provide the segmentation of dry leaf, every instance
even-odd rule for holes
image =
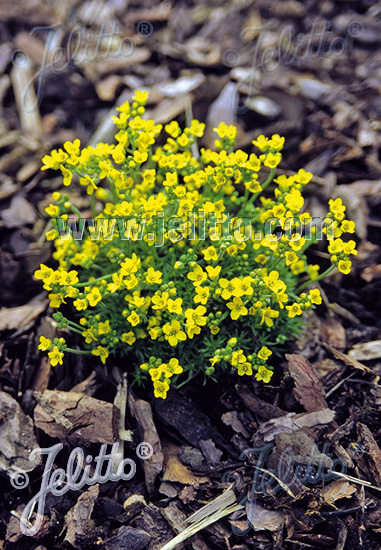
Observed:
[[[339,479],[333,481],[326,486],[321,489],[318,499],[314,499],[310,501],[309,506],[312,508],[319,508],[323,505],[327,504],[332,505],[338,500],[344,498],[351,498],[354,493],[356,493],[356,488],[347,481],[343,479]]]
[[[0,308],[0,331],[7,330],[12,330],[25,328],[45,310],[48,304],[48,300],[43,300],[36,298],[27,304],[21,306],[10,308]]]
[[[163,480],[165,481],[176,482],[197,487],[201,484],[209,481],[208,477],[202,477],[194,475],[191,470],[186,467],[178,458],[179,447],[169,442],[163,443],[164,463],[164,467]]]

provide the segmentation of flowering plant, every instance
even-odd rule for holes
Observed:
[[[216,151],[198,148],[196,139],[202,137],[205,125],[194,119],[183,131],[175,120],[163,127],[166,134],[158,147],[155,143],[162,131],[162,126],[143,118],[148,93],[137,91],[132,104],[124,103],[113,120],[117,128],[116,144],[81,148],[78,138],[43,158],[43,169],[61,170],[65,187],[76,181],[86,188],[92,213],[91,219],[85,219],[65,192],[53,192],[54,203],[45,208],[52,226],[45,236],[56,243],[53,257],[59,265],[56,269],[43,265],[34,273],[49,293],[51,307],[71,312],[64,316],[61,310],[54,314],[58,326],[79,334],[83,340],[82,350],[69,348],[64,338],[50,340],[41,336],[39,350],[48,351],[52,366],[62,363],[65,351],[97,355],[104,364],[109,355],[129,355],[136,380],[143,381],[148,375],[153,382],[155,396],[165,398],[171,383],[180,386],[198,374],[217,378],[219,369],[228,369],[269,383],[273,372],[269,359],[287,339],[303,330],[302,313],[322,302],[318,288],[304,289],[337,267],[343,273],[350,273],[349,255],[356,254],[354,240],[344,241],[341,235],[354,232],[354,223],[344,219],[345,207],[339,199],[329,201],[329,212],[320,227],[303,208],[302,189],[313,176],[302,169],[293,176],[275,175],[284,141],[278,134],[268,138],[261,136],[253,142],[258,154],[235,150],[236,127],[221,123],[217,129]],[[331,266],[319,275],[319,265],[308,265],[305,252],[324,235],[328,238]],[[274,187],[272,193],[264,192],[271,183]]]

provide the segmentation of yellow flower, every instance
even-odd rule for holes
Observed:
[[[108,350],[105,348],[101,346],[97,346],[97,348],[91,351],[92,354],[96,356],[99,356],[102,363],[105,364],[107,358],[109,354]]]
[[[66,303],[62,294],[60,293],[53,293],[49,294],[50,303],[50,307],[57,308],[59,308],[62,303]]]
[[[137,325],[140,323],[140,318],[138,314],[134,311],[127,317],[127,319],[132,326],[136,326]]]
[[[322,303],[322,300],[319,289],[311,289],[309,292],[309,297],[310,301],[314,304],[319,305]]]
[[[191,325],[205,326],[207,322],[207,319],[205,315],[206,311],[207,311],[205,306],[201,305],[196,308],[197,309],[188,308],[185,312],[185,316],[187,320],[188,325],[193,326]]]
[[[129,333],[123,333],[121,336],[121,340],[129,345],[132,345],[136,340],[136,338],[133,332],[131,331],[127,332]]]
[[[290,306],[286,306],[286,308],[288,311],[288,315],[291,319],[292,318],[296,316],[300,316],[302,314],[302,310],[299,304],[295,303]]]
[[[230,315],[233,320],[237,320],[240,316],[244,316],[248,314],[248,310],[244,305],[241,298],[235,297],[234,297],[232,302],[227,303],[227,307],[232,310],[231,311]]]
[[[215,250],[214,246],[211,246],[206,249],[202,251],[202,253],[204,256],[205,261],[210,262],[208,261],[213,261],[218,259],[218,255],[216,249]]]
[[[266,383],[270,382],[273,372],[265,367],[266,366],[261,365],[260,367],[259,365],[258,371],[255,376],[256,380],[261,381],[261,380]]]
[[[238,365],[237,370],[238,368],[238,375],[242,376],[245,375],[249,375],[249,376],[253,374],[252,367],[250,363],[249,362],[245,362]]]
[[[345,274],[349,274],[351,269],[352,262],[348,260],[340,260],[338,263],[338,268],[341,273]]]
[[[162,292],[162,294],[161,295],[155,294],[152,298],[152,303],[155,305],[152,305],[152,309],[157,310],[164,309],[166,306],[167,301],[169,296],[169,292]]]
[[[264,152],[268,150],[269,147],[268,140],[269,142],[268,138],[263,135],[260,135],[257,139],[252,141],[252,144],[256,146],[261,152]]]
[[[340,221],[344,219],[346,207],[342,204],[342,202],[341,198],[337,198],[336,200],[331,199],[329,200],[329,204],[330,212],[332,212],[336,220]]]
[[[166,378],[170,378],[172,376],[177,374],[181,374],[183,372],[183,368],[179,365],[179,361],[175,358],[171,358],[167,365],[167,368],[164,374]]]
[[[171,346],[175,346],[179,343],[177,342],[186,340],[186,334],[181,330],[181,326],[179,320],[174,320],[170,323],[166,323],[163,327],[163,331],[166,339]]]
[[[355,231],[355,222],[347,220],[343,220],[341,224],[341,230],[346,233],[354,233]]]
[[[268,142],[269,147],[276,150],[276,151],[280,151],[283,147],[284,146],[285,138],[280,136],[279,134],[274,134],[276,135],[272,135],[271,139]]]
[[[161,284],[162,282],[162,272],[160,271],[155,271],[154,267],[149,267],[147,272],[146,275],[146,281],[150,284]]]
[[[106,334],[112,331],[110,325],[109,320],[104,321],[106,322],[99,322],[97,327],[98,333],[99,335]]]
[[[87,310],[88,304],[87,300],[81,299],[76,299],[73,303],[73,304],[77,311]]]
[[[58,217],[59,213],[59,207],[56,205],[50,204],[46,209],[45,207],[45,212],[51,217],[56,218],[54,217]]]
[[[193,324],[191,325],[187,324],[187,332],[188,338],[193,339],[194,335],[198,334],[201,332],[201,328],[197,325]]]
[[[211,267],[213,266],[206,266],[206,270],[209,278],[212,280],[216,279],[218,277],[221,270],[221,266]]]
[[[272,351],[270,350],[265,346],[261,348],[257,354],[258,358],[263,360],[266,361],[272,355]]]
[[[170,313],[181,314],[182,312],[182,307],[181,307],[183,300],[180,298],[174,300],[172,299],[168,299],[167,304],[167,308]]]
[[[100,292],[98,287],[93,287],[90,292],[85,295],[91,307],[95,307],[102,299],[102,296]]]
[[[192,272],[189,272],[186,277],[192,281],[194,286],[198,286],[202,284],[207,278],[207,274],[205,273],[199,265],[196,265]]]
[[[265,323],[266,325],[270,327],[274,324],[272,319],[277,317],[279,316],[279,312],[275,310],[273,310],[269,307],[265,308],[267,309],[262,309],[261,312],[261,324]]]
[[[194,298],[193,299],[195,303],[200,303],[204,305],[206,304],[208,299],[210,290],[209,287],[203,287],[199,286],[195,288],[196,292],[196,294]]]
[[[50,350],[52,346],[52,344],[51,340],[48,339],[43,336],[40,336],[40,343],[38,347],[39,350],[46,351]]]
[[[270,152],[269,152],[263,162],[264,166],[268,167],[272,169],[276,167],[280,162],[282,157],[280,153],[278,152],[274,154]]]
[[[53,348],[48,354],[48,355],[50,359],[51,366],[55,366],[58,364],[63,364],[63,360],[64,354],[57,347],[53,347]]]
[[[192,119],[191,125],[189,129],[190,133],[194,136],[199,138],[203,136],[205,125],[204,123],[200,123],[198,120],[194,119],[193,121]]]
[[[144,151],[135,151],[133,157],[133,158],[136,163],[141,164],[145,162],[148,158],[148,153]]]
[[[156,398],[160,398],[165,399],[167,395],[167,393],[169,389],[169,383],[165,380],[163,381],[155,381],[154,384],[154,394]]]

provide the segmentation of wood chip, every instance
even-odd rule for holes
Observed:
[[[381,450],[376,441],[371,431],[365,424],[357,423],[356,427],[359,441],[362,446],[364,453],[359,463],[360,469],[365,469],[368,474],[372,476],[377,486],[381,488]]]
[[[342,324],[337,317],[329,317],[321,320],[320,337],[324,342],[341,351],[345,350],[346,344],[346,333],[344,328]]]
[[[243,402],[246,407],[260,417],[266,420],[283,416],[287,414],[285,411],[278,407],[270,404],[260,399],[250,392],[249,388],[243,384],[237,384],[235,387],[238,395]]]
[[[329,409],[323,409],[318,411],[309,413],[301,414],[290,413],[282,417],[270,420],[260,425],[256,437],[262,438],[264,442],[274,441],[275,435],[282,433],[292,433],[300,430],[304,427],[311,427],[319,425],[326,425],[333,421],[335,414],[335,412]]]
[[[358,344],[354,345],[352,349],[348,352],[348,356],[352,359],[359,360],[370,360],[377,359],[381,358],[381,340],[375,340],[377,341],[372,341]]]
[[[99,494],[99,484],[95,484],[82,494],[73,508],[69,510],[65,517],[65,523],[67,530],[65,541],[69,543],[76,548],[81,548],[83,537],[88,537],[94,529],[95,525],[94,521],[90,519],[91,514],[92,514],[95,502]]]
[[[340,360],[346,364],[365,373],[370,374],[378,380],[379,378],[371,369],[364,365],[356,359],[352,358],[327,344],[323,343],[322,345],[326,348],[333,354],[335,358]]]
[[[30,454],[33,450],[39,450],[39,446],[35,437],[33,429],[33,423],[31,418],[25,414],[16,400],[6,392],[0,391],[0,469],[4,470],[13,471],[22,470],[26,472],[33,470],[36,465],[40,463],[40,459],[38,453],[32,459],[28,459]]]
[[[295,397],[304,407],[306,411],[310,412],[328,408],[328,406],[324,396],[324,389],[322,383],[313,369],[309,361],[302,356],[294,354],[290,355],[286,354],[289,370],[295,384],[293,391]]]
[[[154,491],[155,481],[158,475],[162,472],[164,463],[164,455],[162,449],[161,442],[153,420],[151,407],[149,403],[139,399],[135,399],[131,391],[129,391],[128,402],[131,414],[135,418],[138,425],[141,442],[149,443],[151,445],[153,452],[152,456],[148,459],[142,460],[145,477],[145,481],[148,491],[150,492]]]
[[[68,392],[53,390],[46,390],[42,393],[33,392],[39,402],[34,411],[34,418],[36,426],[52,437],[57,437],[61,439],[70,438],[78,441],[111,444],[119,440],[118,434],[120,410],[112,404],[77,392]]]
[[[253,501],[248,501],[246,504],[246,509],[247,517],[250,523],[255,531],[261,531],[265,530],[272,531],[276,531],[280,530],[284,523],[284,514],[278,511],[272,510],[267,509],[257,503]]]
[[[0,214],[1,218],[5,224],[8,229],[22,226],[28,224],[33,224],[36,219],[36,214],[35,210],[31,204],[21,195],[16,195],[12,200],[10,205],[8,209],[3,210]]]
[[[197,476],[178,459],[179,447],[169,442],[165,442],[163,445],[163,451],[165,459],[164,465],[163,480],[165,481],[176,482],[197,487],[201,484],[209,481],[210,480],[206,477]]]

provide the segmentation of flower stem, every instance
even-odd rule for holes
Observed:
[[[337,267],[333,265],[328,268],[328,269],[318,276],[313,279],[311,279],[302,285],[298,288],[298,292],[299,292],[309,285],[322,279],[330,274],[335,268]]]

